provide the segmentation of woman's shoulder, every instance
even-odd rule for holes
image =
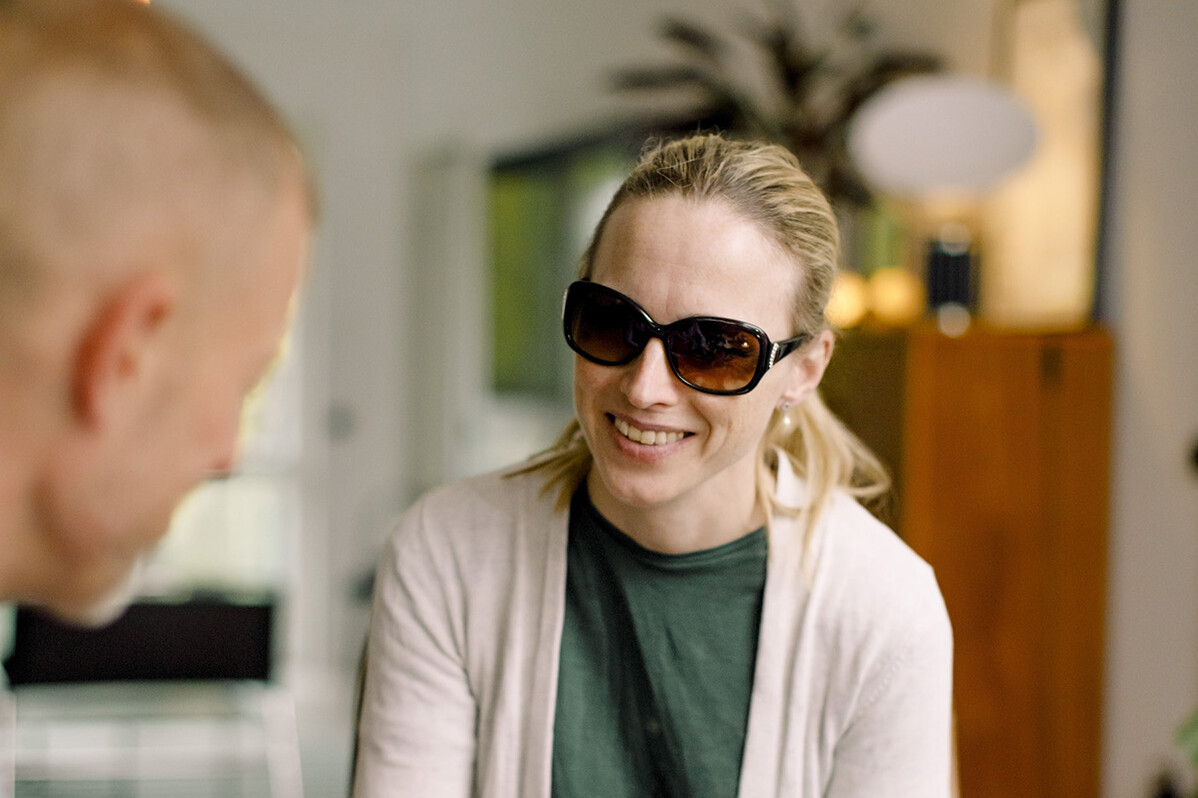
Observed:
[[[552,495],[546,492],[544,475],[516,466],[455,480],[428,490],[394,521],[390,535],[392,548],[409,546],[468,549],[481,546],[483,550],[495,546],[509,545],[515,535],[547,534],[560,525],[564,527],[564,515],[556,511]]]
[[[934,571],[896,532],[873,516],[852,497],[839,491],[832,499],[822,526],[823,538],[817,577],[818,589],[825,594],[826,607],[851,627],[873,635],[882,627],[913,633],[918,626],[925,633],[939,636],[949,633],[947,613]]]
[[[876,518],[843,488],[831,489],[821,510],[813,539],[804,548],[803,559],[810,557],[818,587],[822,590],[849,591],[865,600],[885,602],[895,599],[901,601],[908,589],[915,589],[922,600],[939,600],[939,592],[931,567],[891,529]],[[789,457],[779,454],[776,497],[783,507],[802,507],[811,501],[807,482],[796,471]],[[802,516],[794,517],[782,517],[788,533],[783,535],[783,549],[790,550],[794,542],[804,539]],[[791,559],[791,554],[783,554],[783,560]]]
[[[836,490],[831,498],[826,514],[825,533],[832,548],[852,561],[845,564],[855,570],[875,568],[916,578],[930,575],[930,567],[901,537],[897,532],[880,520],[853,497],[842,490]]]
[[[843,716],[852,718],[875,704],[889,690],[941,698],[950,690],[953,637],[950,619],[933,569],[890,528],[875,518],[852,497],[840,492],[833,501],[827,517],[826,537],[812,597],[814,631],[828,675],[829,689],[843,701]]]
[[[502,641],[497,632],[515,622],[512,618],[536,617],[534,597],[544,596],[547,587],[558,584],[557,576],[565,572],[567,516],[554,510],[553,497],[542,493],[543,477],[536,474],[513,474],[501,471],[457,480],[429,490],[395,521],[379,558],[374,593],[379,623],[400,623],[404,618],[453,637],[449,646],[485,661]]]
[[[525,470],[520,464],[480,474],[463,477],[432,488],[422,494],[414,503],[409,513],[413,511],[453,514],[469,514],[480,512],[501,514],[526,509],[529,503],[537,504],[545,482],[543,475]]]

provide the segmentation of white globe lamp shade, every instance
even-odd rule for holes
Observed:
[[[925,199],[939,195],[979,196],[1026,162],[1035,151],[1036,125],[1031,112],[1013,95],[998,85],[965,75],[932,75],[902,79],[884,88],[862,106],[850,125],[848,144],[851,157],[864,178],[876,190],[902,198]]]

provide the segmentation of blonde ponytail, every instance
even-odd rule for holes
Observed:
[[[890,475],[876,455],[829,410],[817,391],[788,412],[776,412],[763,439],[759,456],[758,485],[759,501],[774,514],[801,516],[803,561],[807,562],[818,522],[837,491],[843,491],[867,505],[879,501],[887,494],[891,486]],[[806,489],[802,506],[785,506],[770,488],[777,470],[776,458],[780,455],[787,458],[794,472],[802,478]]]

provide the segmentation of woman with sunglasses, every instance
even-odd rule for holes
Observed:
[[[951,631],[932,570],[855,501],[884,491],[887,478],[874,457],[826,410],[816,390],[834,345],[824,314],[838,258],[837,222],[827,202],[788,152],[777,146],[698,136],[651,147],[614,197],[563,300],[565,342],[575,351],[575,421],[549,452],[512,472],[475,478],[429,493],[399,521],[379,569],[361,719],[355,795],[532,798],[660,796],[937,798],[950,795]]]

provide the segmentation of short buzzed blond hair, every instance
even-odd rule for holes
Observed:
[[[75,284],[115,280],[138,260],[162,256],[180,261],[219,260],[215,232],[247,235],[228,228],[251,225],[286,180],[307,179],[287,125],[263,95],[209,43],[159,10],[126,0],[10,0],[0,4],[0,251],[0,316],[37,304],[44,289],[63,279]]]

